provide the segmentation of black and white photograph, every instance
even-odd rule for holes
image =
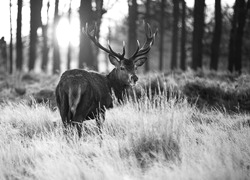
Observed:
[[[245,180],[250,179],[250,0],[0,0],[0,180]]]

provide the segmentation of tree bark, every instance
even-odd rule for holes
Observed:
[[[145,18],[146,22],[150,24],[150,8],[151,0],[146,0],[145,7],[146,10],[145,14]],[[145,63],[145,72],[148,72],[150,69],[150,63],[149,59],[150,55],[150,51],[146,56],[147,56],[147,61]]]
[[[23,51],[22,34],[22,8],[23,2],[22,0],[18,0],[18,6],[17,19],[17,23],[16,40],[16,69],[20,71],[22,70],[23,58]]]
[[[242,45],[243,41],[244,29],[246,21],[246,16],[248,11],[250,7],[250,0],[248,0],[247,5],[245,1],[246,0],[236,0],[235,2],[234,9],[234,13],[233,17],[231,33],[230,32],[229,52],[229,57],[228,62],[229,60],[228,70],[231,72],[235,71],[234,70],[240,74],[241,74],[242,68]]]
[[[87,67],[92,69],[97,70],[97,61],[96,56],[94,56],[92,45],[90,42],[90,40],[82,33],[82,29],[88,22],[89,26],[92,24],[93,20],[92,1],[90,0],[81,0],[79,12],[80,14],[80,43],[79,62],[78,67],[81,68]]]
[[[30,23],[30,38],[29,55],[29,63],[28,68],[29,66],[29,71],[33,70],[35,65],[36,60],[37,44],[37,30],[42,24],[41,20],[41,16],[42,0],[30,0],[30,18],[31,16]]]
[[[173,20],[172,37],[172,45],[171,62],[171,70],[173,70],[177,68],[177,62],[178,46],[178,33],[179,27],[178,29],[179,15],[179,0],[173,0]]]
[[[42,25],[42,29],[43,43],[42,56],[42,60],[41,69],[44,71],[42,72],[47,72],[48,56],[49,52],[48,41],[48,24],[49,16],[48,12],[49,12],[50,3],[48,0],[47,7],[47,20],[46,24]]]
[[[60,72],[60,53],[58,41],[56,34],[56,30],[59,20],[58,8],[59,4],[59,0],[56,0],[55,3],[54,21],[53,28],[53,74],[59,74]]]
[[[103,0],[95,0],[96,8],[95,12],[96,16],[96,20],[95,21],[97,25],[97,39],[99,42],[100,33],[100,29],[102,22],[102,18],[103,14],[107,12],[103,7],[103,2],[104,4]],[[96,60],[98,55],[100,50],[98,47],[97,47],[95,47],[94,50],[96,54],[96,58]],[[96,61],[97,65],[98,68],[98,64],[97,60]],[[109,60],[108,61],[109,63]]]
[[[244,32],[244,28],[246,23],[246,17],[248,9],[247,7],[248,7],[245,1],[246,0],[239,0],[239,12],[238,21],[237,36],[235,44],[235,53],[236,51],[235,58],[235,71],[241,74],[242,70],[242,48]],[[248,0],[248,4],[249,4],[249,0]]]
[[[163,69],[163,64],[164,48],[164,32],[165,24],[164,26],[165,22],[164,23],[165,19],[164,17],[165,13],[165,0],[161,0],[161,12],[160,27],[160,37],[159,52],[160,56],[159,54],[159,70],[162,71]]]
[[[135,0],[129,0],[128,3],[129,8],[128,25],[128,56],[130,56],[135,52],[137,45],[137,41],[136,43],[137,37],[137,24],[136,24],[138,16],[137,7],[137,1]]]
[[[194,23],[193,38],[193,42],[192,49],[193,47],[192,54],[192,68],[195,70],[197,70],[197,68],[202,68],[202,55],[203,45],[202,41],[204,32],[204,20],[205,0],[195,0],[194,11]]]
[[[181,58],[181,63],[180,67],[184,72],[186,69],[186,4],[185,0],[182,0],[182,22],[181,37],[181,55],[180,60]]]
[[[210,69],[213,70],[218,70],[218,66],[220,50],[221,35],[222,29],[222,19],[221,4],[221,0],[215,0],[215,29],[214,27],[213,37],[211,45],[211,54]]]
[[[10,19],[10,38],[9,53],[9,73],[12,74],[13,70],[13,41],[12,26],[12,1],[10,0],[9,3]]]
[[[97,30],[97,38],[99,41],[100,31],[100,27],[102,22],[102,18],[103,14],[107,11],[103,9],[103,0],[95,0],[96,6],[96,14]],[[99,50],[99,48],[96,49]]]
[[[236,0],[234,6],[234,11],[231,28],[230,34],[229,47],[228,65],[228,70],[231,72],[235,71],[234,70],[235,65],[234,62],[235,47],[236,35],[236,31],[237,27],[236,27],[238,12],[238,7],[237,9],[238,4],[238,0]]]

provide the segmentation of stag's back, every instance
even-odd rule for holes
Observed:
[[[86,114],[90,114],[95,113],[97,108],[104,107],[108,108],[112,105],[112,101],[110,93],[110,88],[106,76],[93,72],[83,70],[75,69],[73,70],[68,70],[63,73],[56,89],[56,96],[57,102],[61,115],[63,119],[67,119],[67,121],[74,119],[74,115],[78,112],[75,111],[80,110]]]

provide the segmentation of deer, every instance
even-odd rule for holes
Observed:
[[[140,43],[137,39],[137,48],[130,58],[125,58],[125,42],[123,42],[122,54],[115,52],[108,42],[108,48],[106,48],[99,43],[97,39],[97,28],[95,24],[93,31],[90,31],[87,23],[84,29],[84,31],[90,40],[99,48],[108,54],[110,63],[116,67],[111,72],[106,75],[104,75],[94,71],[79,69],[75,69],[67,70],[62,74],[55,91],[56,99],[57,104],[64,128],[71,126],[76,126],[78,131],[78,135],[81,136],[83,122],[92,119],[96,119],[96,122],[99,132],[102,133],[102,125],[105,120],[105,114],[106,110],[113,107],[113,98],[112,93],[117,98],[118,102],[122,101],[127,89],[128,89],[134,86],[138,80],[136,73],[137,68],[143,65],[147,59],[146,55],[150,50],[154,43],[157,32],[157,28],[153,34],[149,23],[144,23],[146,39],[143,45],[140,48]]]

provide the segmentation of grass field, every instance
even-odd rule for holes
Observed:
[[[145,179],[244,179],[250,179],[250,116],[248,106],[250,90],[250,81],[248,75],[237,77],[232,75],[211,73],[203,74],[187,73],[160,75],[150,75],[151,79],[150,84],[147,76],[142,78],[141,85],[145,90],[150,86],[150,95],[140,93],[141,98],[137,101],[128,100],[122,105],[117,105],[112,109],[107,111],[103,132],[103,141],[97,134],[94,120],[85,123],[86,129],[83,138],[79,139],[75,132],[69,136],[64,135],[58,110],[54,110],[47,104],[27,103],[29,95],[45,87],[53,89],[59,77],[46,78],[40,76],[37,81],[21,79],[14,83],[13,77],[8,77],[7,86],[2,80],[0,96],[2,101],[0,107],[0,179],[49,179],[53,180],[62,179],[122,179],[126,180]],[[26,89],[26,94],[21,96],[15,91],[17,87]],[[161,93],[156,93],[156,88]]]

